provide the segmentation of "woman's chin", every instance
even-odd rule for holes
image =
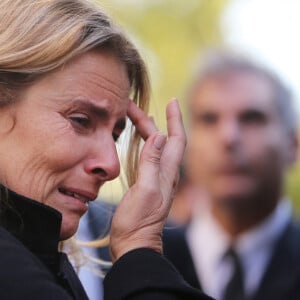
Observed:
[[[76,232],[78,228],[79,224],[79,218],[76,220],[65,220],[67,219],[63,217],[60,233],[60,239],[61,241],[66,240],[72,237]]]

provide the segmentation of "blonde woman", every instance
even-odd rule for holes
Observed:
[[[65,254],[58,251],[58,243],[71,237],[77,230],[79,219],[88,210],[88,203],[96,198],[99,188],[106,182],[118,176],[120,169],[115,143],[123,131],[128,116],[135,128],[132,139],[128,169],[130,188],[122,200],[113,218],[110,249],[114,265],[105,280],[105,299],[208,299],[202,294],[188,286],[173,267],[162,256],[161,233],[170,205],[173,186],[185,144],[185,136],[177,102],[173,101],[167,106],[168,137],[158,132],[153,122],[145,113],[148,103],[148,79],[144,64],[137,51],[123,34],[99,8],[84,0],[1,0],[0,7],[0,179],[1,184],[0,249],[0,285],[1,299],[56,299],[88,299]],[[137,155],[139,135],[146,141],[139,159]]]

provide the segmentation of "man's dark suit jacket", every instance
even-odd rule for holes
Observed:
[[[250,300],[300,300],[300,228],[298,224],[291,222],[277,243],[273,253],[272,257],[258,289]],[[197,277],[193,264],[193,262],[185,236],[186,229],[169,229],[164,231],[164,254],[175,266],[183,276],[185,280],[193,286],[201,289],[201,285]]]

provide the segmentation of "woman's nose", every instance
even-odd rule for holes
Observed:
[[[111,140],[104,143],[104,141],[97,143],[99,147],[93,147],[93,150],[89,157],[85,162],[85,171],[89,174],[95,176],[102,181],[108,181],[112,180],[118,176],[120,172],[120,164],[116,147],[115,143],[111,137]]]

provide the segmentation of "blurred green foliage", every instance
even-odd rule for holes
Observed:
[[[103,7],[124,30],[130,37],[140,51],[149,69],[152,88],[150,111],[160,129],[166,130],[165,115],[165,107],[168,101],[174,97],[179,99],[183,112],[185,112],[185,105],[184,100],[185,90],[191,76],[192,67],[196,59],[205,48],[221,45],[223,39],[220,26],[220,18],[229,0],[111,0],[97,0]],[[106,184],[101,190],[101,196],[113,202],[118,202],[122,194],[122,190],[118,179]]]
[[[220,20],[224,10],[230,2],[229,0],[117,0],[98,0],[101,4],[115,20],[124,28],[141,52],[150,71],[152,86],[152,99],[150,111],[154,116],[157,123],[161,129],[165,130],[165,105],[171,97],[178,97],[184,113],[185,109],[184,97],[186,89],[190,79],[196,58],[207,48],[221,46],[223,38],[220,26]],[[297,214],[300,214],[300,167],[298,162],[291,170],[287,176],[286,185],[287,194],[293,199]],[[111,186],[109,192],[110,197],[118,199],[121,195]]]
[[[291,169],[288,173],[287,179],[286,182],[286,192],[288,196],[292,199],[294,208],[294,211],[297,216],[300,216],[300,162],[298,159],[298,161]]]
[[[190,77],[192,66],[196,58],[204,48],[219,45],[222,41],[222,36],[220,28],[220,17],[229,0],[117,0],[105,0],[100,2],[104,7],[130,35],[141,52],[149,69],[152,83],[152,97],[150,111],[155,117],[156,121],[161,129],[165,129],[165,107],[167,102],[174,97],[179,98],[184,109],[184,99],[185,89]]]

